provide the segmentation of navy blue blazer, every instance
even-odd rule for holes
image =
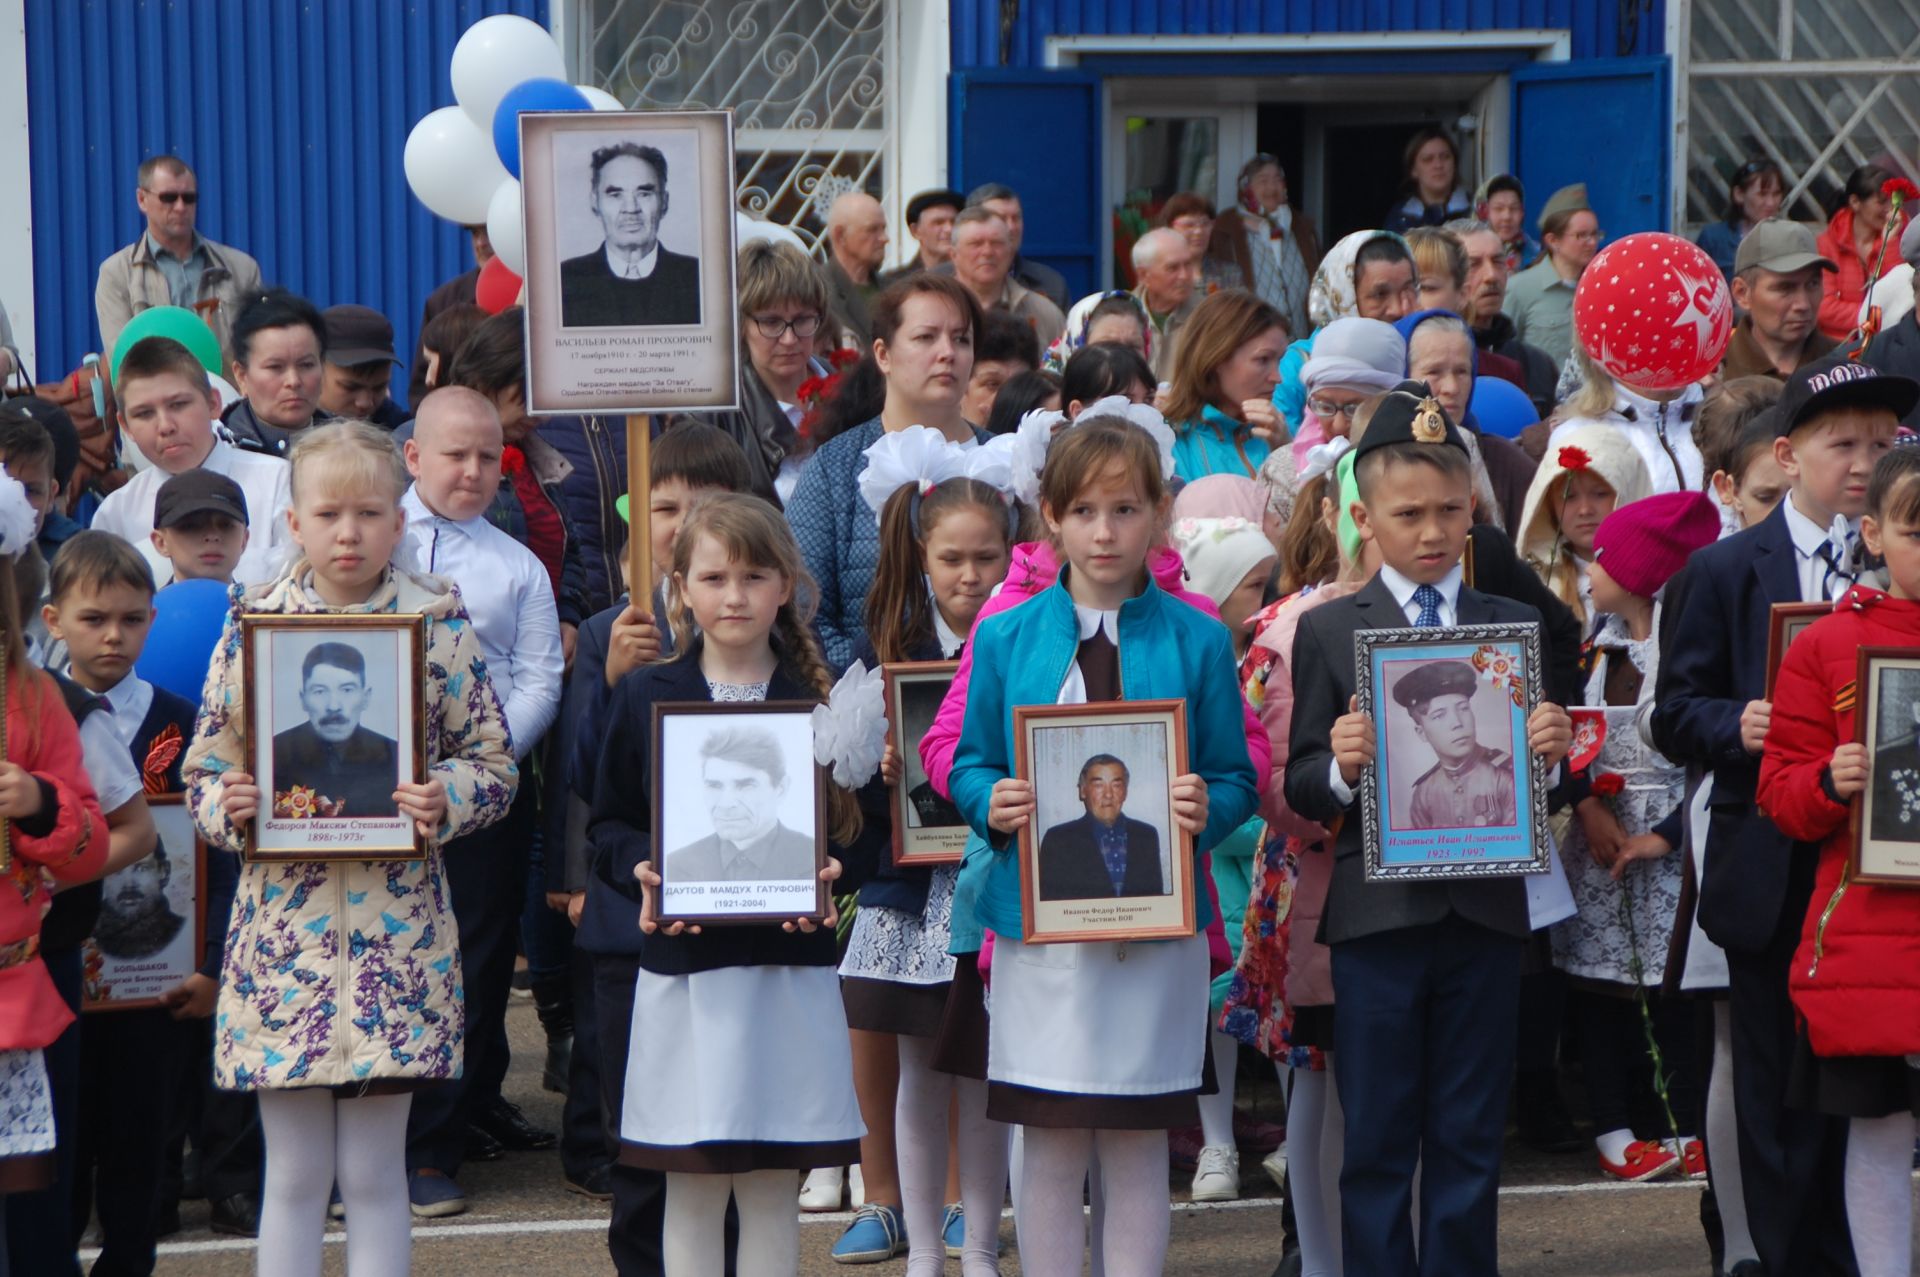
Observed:
[[[1698,917],[1708,936],[1725,948],[1753,953],[1767,946],[1788,907],[1788,881],[1795,847],[1754,804],[1761,759],[1741,745],[1739,719],[1747,703],[1764,698],[1770,611],[1773,604],[1802,602],[1798,562],[1783,503],[1763,522],[1696,552],[1669,589],[1662,629],[1661,659],[1651,724],[1655,745],[1669,760],[1710,771],[1713,777]]]

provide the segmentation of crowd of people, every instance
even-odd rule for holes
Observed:
[[[1495,1274],[1498,1180],[1507,1133],[1613,1180],[1701,1179],[1703,1252],[1725,1275],[1910,1272],[1915,1121],[1920,1114],[1920,894],[1853,877],[1849,820],[1878,766],[1856,731],[1855,651],[1920,644],[1920,325],[1885,171],[1862,168],[1825,233],[1782,218],[1779,168],[1746,164],[1700,244],[1727,273],[1739,318],[1721,368],[1691,385],[1642,391],[1608,374],[1575,331],[1575,290],[1605,237],[1583,185],[1556,190],[1530,219],[1521,182],[1503,174],[1466,193],[1454,140],[1428,128],[1407,143],[1405,202],[1325,245],[1270,154],[1246,162],[1233,211],[1184,191],[1130,247],[1131,286],[1073,298],[1059,273],[1022,255],[1022,198],[1004,185],[916,194],[895,270],[884,206],[854,191],[825,210],[821,257],[766,239],[739,249],[740,407],[656,418],[643,503],[631,502],[623,422],[527,414],[523,312],[475,304],[487,234],[472,227],[476,266],[432,294],[410,359],[381,313],[265,287],[253,258],[198,234],[193,170],[163,155],[137,173],[144,233],[98,272],[106,411],[29,395],[0,403],[0,597],[7,717],[0,790],[14,890],[0,893],[0,1274],[67,1274],[91,1235],[97,1274],[148,1274],[186,1199],[207,1199],[214,1232],[256,1238],[262,1274],[318,1273],[327,1218],[343,1219],[354,1277],[408,1272],[411,1220],[466,1211],[465,1164],[553,1148],[567,1188],[610,1204],[609,1255],[624,1276],[795,1272],[798,1211],[856,1207],[832,1258],[987,1277],[1010,1189],[1024,1273],[1158,1274],[1168,1249],[1170,1132],[1193,1131],[1193,1201],[1242,1195],[1236,1076],[1271,1067],[1286,1091],[1285,1148],[1255,1151],[1286,1199],[1278,1273]],[[654,786],[660,705],[824,700],[848,667],[951,659],[959,669],[930,726],[886,749],[872,778],[826,783],[827,916],[711,929],[661,920]],[[242,616],[420,616],[423,771],[386,795],[425,848],[401,861],[244,859],[253,824],[280,801],[259,783]],[[1166,813],[1194,853],[1196,934],[1176,940],[1030,945],[1017,845],[1038,801],[1014,748],[1017,706],[1180,700],[1188,739]],[[1363,707],[1357,632],[1504,623],[1533,627],[1540,694],[1515,741],[1547,779],[1551,892],[1514,877],[1371,881],[1360,793],[1398,714],[1438,760],[1412,788],[1420,822],[1459,829],[1514,821],[1514,759],[1473,737],[1473,668],[1435,669]],[[168,871],[152,806],[183,801],[207,847],[197,968],[151,1005],[83,1014],[87,952],[141,897],[100,881]],[[321,643],[293,673],[315,725],[300,762],[350,806],[369,785],[353,732],[369,681],[352,650]],[[1118,815],[1129,768],[1104,754],[1082,768],[1083,878],[1122,896],[1150,890]],[[562,1131],[542,1130],[505,1096],[508,1002],[523,982],[545,1034],[542,1084],[564,1096]],[[915,809],[968,827],[959,864],[896,864],[890,846],[910,763]],[[143,311],[171,304],[203,317],[205,337],[122,336]],[[1785,602],[1831,606],[1778,660],[1769,609]],[[782,763],[747,740],[725,756],[745,784],[784,788]],[[628,524],[643,518],[652,558],[632,580]],[[716,824],[715,863],[757,850]]]

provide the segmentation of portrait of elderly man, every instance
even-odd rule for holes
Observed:
[[[273,736],[274,816],[297,814],[289,808],[296,787],[311,791],[310,815],[325,818],[393,818],[399,814],[393,795],[399,778],[397,742],[360,724],[371,697],[364,654],[349,642],[329,641],[316,644],[304,657],[299,697],[308,721]]]
[[[1131,775],[1124,761],[1105,753],[1092,755],[1083,763],[1078,780],[1078,794],[1085,811],[1081,817],[1053,826],[1043,834],[1039,856],[1039,897],[1045,901],[1161,895],[1169,890],[1162,875],[1160,837],[1154,827],[1123,814]]]
[[[174,941],[187,921],[173,910],[166,896],[172,869],[164,846],[156,846],[154,852],[105,879],[93,940],[96,947],[108,957],[125,960],[139,960],[158,954]]]
[[[590,203],[605,235],[600,248],[561,263],[562,326],[569,327],[615,327],[695,324],[701,320],[700,265],[695,257],[674,253],[659,242],[660,228],[670,208],[667,162],[659,149],[627,140],[595,150],[590,161]]]
[[[794,881],[812,878],[817,871],[813,836],[786,826],[779,816],[790,782],[788,760],[774,732],[748,723],[718,727],[707,735],[698,750],[701,793],[714,832],[666,854],[663,877],[667,883]]]

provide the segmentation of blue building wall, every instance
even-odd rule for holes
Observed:
[[[1570,32],[1573,59],[1655,55],[1664,51],[1665,0],[1413,0],[1019,0],[1011,26],[1002,30],[1003,0],[951,0],[953,68],[1030,67],[1044,66],[1046,38],[1067,35],[1230,35],[1433,31],[1439,33],[1501,29],[1563,29]]]
[[[323,307],[349,301],[373,306],[393,319],[402,356],[411,351],[424,299],[435,285],[473,265],[465,233],[425,211],[406,186],[401,157],[408,130],[430,110],[453,102],[448,63],[459,34],[481,17],[505,11],[547,23],[549,0],[25,0],[38,369],[43,380],[60,376],[101,345],[92,307],[99,262],[145,229],[134,202],[137,165],[148,155],[172,152],[184,157],[199,176],[201,233],[255,255],[266,281],[290,287]]]

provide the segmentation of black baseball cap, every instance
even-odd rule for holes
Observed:
[[[1771,409],[1776,437],[1783,437],[1824,413],[1838,408],[1855,406],[1887,408],[1898,418],[1905,418],[1920,401],[1920,383],[1906,377],[1883,373],[1872,365],[1852,359],[1843,353],[1806,364],[1791,373],[1779,400]]]
[[[322,314],[326,329],[326,361],[337,367],[349,368],[382,361],[400,363],[395,353],[393,325],[379,312],[363,305],[343,304],[327,308]]]
[[[154,526],[161,529],[176,526],[194,514],[211,513],[222,515],[245,527],[249,522],[244,492],[234,480],[204,468],[196,468],[172,476],[163,483],[156,494]]]

